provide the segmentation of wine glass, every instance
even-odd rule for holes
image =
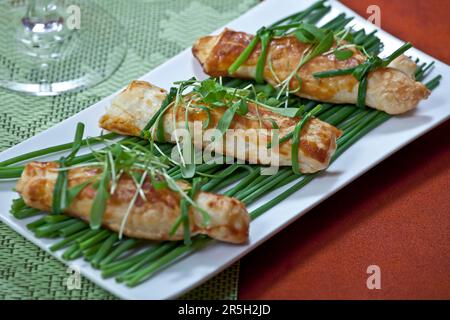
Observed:
[[[0,3],[0,35],[0,87],[24,93],[40,96],[46,96],[57,95],[65,92],[81,90],[95,85],[110,77],[118,68],[125,58],[127,49],[125,33],[119,22],[90,0],[8,0]]]

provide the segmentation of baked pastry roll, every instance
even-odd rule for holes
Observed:
[[[222,154],[252,163],[276,166],[292,166],[291,155],[292,138],[267,150],[267,146],[272,138],[272,132],[275,122],[280,139],[293,131],[300,118],[290,118],[276,113],[257,104],[248,103],[248,113],[243,116],[235,114],[227,134],[220,149]],[[156,113],[160,108],[166,96],[166,92],[162,89],[144,81],[134,81],[114,99],[99,122],[100,127],[113,132],[133,136],[139,136],[147,123]],[[303,173],[312,173],[325,169],[329,164],[330,160],[336,149],[336,141],[343,133],[335,127],[318,119],[312,118],[303,128],[300,134],[300,141],[298,150],[299,170]],[[201,136],[205,131],[194,129],[196,120],[203,122],[208,119],[208,129],[214,129],[226,110],[225,107],[210,107],[210,117],[204,109],[196,108],[191,106],[188,110],[188,122],[194,145],[197,149],[204,149],[211,145],[210,141]],[[165,141],[175,142],[174,130],[186,128],[186,112],[184,103],[174,114],[173,106],[166,110],[162,119]],[[257,140],[250,138],[256,136]]]
[[[351,68],[359,65],[367,59],[357,48],[350,48],[354,53],[352,57],[346,60],[337,60],[333,52],[315,57],[298,70],[297,77],[292,77],[289,84],[291,89],[300,97],[331,103],[357,103],[358,81],[351,75],[347,75],[325,78],[315,78],[312,74],[330,70]],[[412,76],[415,70],[415,63],[402,55],[388,67],[375,70],[369,73],[366,100],[366,105],[373,108],[384,111],[389,114],[401,114],[417,107],[418,103],[429,96],[430,92],[422,83],[416,82]],[[244,50],[252,39],[252,35],[242,32],[225,29],[220,35],[203,37],[197,40],[193,46],[192,51],[195,57],[201,64],[205,73],[213,77],[226,76],[249,79],[254,79],[258,58],[261,52],[261,43],[257,45],[249,57],[233,75],[228,74],[228,69]],[[291,36],[275,37],[270,42],[263,75],[265,80],[272,85],[276,86],[290,75],[296,67],[305,51],[311,46],[302,42],[295,37]]]
[[[180,194],[167,187],[157,191],[152,185],[148,178],[143,184],[142,191],[146,200],[138,196],[129,214],[122,233],[129,237],[153,240],[183,240],[183,226],[179,227],[172,237],[170,232],[181,213],[180,204]],[[201,209],[205,210],[211,216],[209,225],[204,225],[202,213],[190,205],[189,215],[191,235],[204,234],[218,240],[233,243],[241,243],[246,242],[248,238],[250,218],[244,204],[236,199],[221,195],[204,192],[198,192],[193,199]],[[58,173],[58,162],[32,162],[26,165],[22,175],[15,188],[23,198],[28,206],[49,212],[52,208],[53,193]],[[126,175],[121,175],[114,193],[109,197],[102,220],[103,226],[114,231],[118,232],[131,201],[136,192],[136,185],[132,178]],[[69,215],[88,221],[97,190],[92,184],[87,184],[64,212]],[[81,167],[68,170],[68,188],[93,180],[101,174],[101,168],[93,167]],[[184,189],[189,187],[186,181],[178,181],[179,186]]]

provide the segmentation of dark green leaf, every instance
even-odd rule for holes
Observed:
[[[355,70],[355,68],[350,68],[346,69],[337,69],[320,72],[315,73],[312,75],[316,78],[324,78],[338,76],[347,75],[352,74]]]
[[[107,201],[109,197],[109,190],[108,192],[110,177],[111,173],[110,172],[108,163],[106,165],[101,176],[95,197],[91,209],[90,214],[90,218],[89,220],[91,229],[99,229],[101,225],[103,215],[106,209]]]
[[[236,102],[224,112],[220,120],[219,121],[216,129],[218,129],[222,136],[230,126],[231,123],[238,108],[239,108],[240,102]]]
[[[288,108],[278,107],[280,108],[275,107],[265,106],[265,108],[275,113],[291,118],[293,118],[297,116],[301,113],[301,109],[297,108]]]
[[[156,121],[155,140],[158,142],[165,142],[164,125],[164,120],[163,118],[164,112],[161,112],[158,117]],[[167,110],[167,107],[166,108]]]
[[[199,84],[193,91],[201,96],[201,101],[210,105],[219,107],[220,106],[226,106],[226,99],[230,98],[226,88],[217,83],[215,79],[206,79]]]
[[[173,237],[173,236],[176,232],[179,227],[183,221],[183,218],[181,214],[180,214],[175,222],[171,228],[169,232],[169,236],[172,237]]]
[[[67,196],[68,199],[67,204],[69,206],[77,196],[85,187],[91,183],[91,181],[86,181],[82,183],[72,187],[68,189]]]
[[[264,69],[268,52],[268,47],[272,38],[272,32],[265,32],[261,34],[261,52],[258,59],[256,67],[255,75],[255,79],[258,84],[262,84],[264,81]]]
[[[155,190],[159,190],[167,188],[168,184],[165,180],[156,178],[152,178],[151,181],[151,183],[153,187]]]
[[[194,178],[193,180],[192,187],[189,193],[190,198],[195,201],[195,197],[197,193],[201,188],[203,183],[202,182],[201,178]],[[202,215],[204,225],[206,226],[210,224],[210,217],[208,213],[204,210],[199,210]]]
[[[65,169],[68,163],[75,157],[81,146],[83,141],[83,135],[85,126],[80,121],[77,125],[74,141],[72,145],[71,152],[67,157],[61,157],[59,161],[59,169],[57,178],[55,184],[53,192],[52,207],[52,213],[57,214],[61,214],[65,208],[69,206],[69,197],[67,188],[68,186],[68,173]]]
[[[264,99],[266,97],[269,97],[275,93],[276,91],[272,85],[268,84],[256,84],[254,87],[257,94],[261,94],[260,93],[264,95]]]
[[[236,113],[241,116],[243,116],[247,114],[248,112],[248,106],[247,102],[242,99],[237,102],[238,106],[236,110]]]
[[[270,118],[267,118],[268,121],[270,121],[273,129],[279,129],[279,127],[277,123],[274,119]]]
[[[305,125],[310,119],[313,115],[318,113],[322,109],[322,105],[317,105],[314,109],[307,113],[296,126],[294,129],[293,133],[291,149],[291,155],[292,169],[295,174],[301,174],[300,170],[298,154],[299,154],[299,150],[301,135],[301,131]]]
[[[184,162],[180,167],[182,177],[187,179],[192,178],[195,174],[196,170],[195,157],[195,149],[193,143],[193,138],[190,131],[189,124],[189,109],[185,107],[185,128],[188,133],[188,137],[184,137],[188,140],[183,142],[183,146],[182,155],[184,157],[185,153],[188,152],[188,158],[184,158]],[[188,150],[184,150],[187,146]]]
[[[360,80],[358,91],[357,104],[358,107],[363,108],[364,108],[366,104],[366,100],[367,84],[367,76]]]
[[[330,49],[334,42],[334,36],[332,32],[328,32],[324,37],[314,48],[308,56],[308,61],[315,57],[316,57],[326,52]]]
[[[203,110],[207,113],[207,117],[206,121],[204,121],[202,125],[202,129],[207,129],[211,120],[211,113],[208,107],[204,106],[195,106]]]
[[[382,66],[382,67],[386,67],[394,60],[402,54],[411,48],[412,48],[412,44],[408,42],[404,44],[383,61]]]
[[[191,205],[189,201],[185,198],[181,198],[180,203],[180,207],[181,213],[170,230],[169,235],[173,236],[181,224],[183,222],[184,245],[190,245],[191,243],[190,223],[189,218],[189,210]],[[194,178],[191,188],[188,193],[189,198],[194,201],[196,194],[200,190],[201,186],[201,179],[197,178]],[[210,223],[210,217],[208,213],[203,210],[199,210],[202,214],[204,224],[207,225]]]
[[[83,123],[79,122],[77,125],[76,131],[73,144],[71,149],[71,153],[67,156],[67,162],[71,162],[69,161],[74,157],[75,157],[81,146],[83,141],[83,137],[84,129],[85,127]]]
[[[294,132],[292,131],[279,139],[278,142],[279,143],[272,144],[272,142],[269,142],[267,146],[267,148],[271,148],[274,145],[281,144],[291,139],[292,139]],[[320,105],[318,105],[315,107],[304,116],[301,121],[305,119],[304,118],[308,116],[309,117],[316,115],[318,112],[322,110],[322,106]],[[305,107],[306,106],[302,105],[297,109],[298,111],[298,115],[302,114],[304,111]]]
[[[273,97],[272,97],[268,98],[268,99],[264,101],[264,104],[274,107],[280,105],[280,101],[277,99]]]
[[[68,183],[67,178],[66,161],[63,156],[59,161],[59,169],[53,192],[52,207],[52,214],[61,214],[67,206],[67,187]]]
[[[336,50],[335,49],[334,54],[336,58],[336,59],[341,60],[346,60],[352,57],[353,55],[353,51],[351,50],[347,50],[341,49],[343,50]]]
[[[310,33],[307,31],[303,29],[299,29],[294,33],[297,39],[301,42],[308,44],[315,43],[316,41],[315,37]]]
[[[189,246],[192,243],[191,238],[190,228],[189,211],[189,204],[187,200],[186,199],[182,199],[180,205],[182,221],[183,221],[184,240],[184,244]]]
[[[250,42],[249,44],[240,55],[233,63],[228,69],[228,73],[231,75],[236,72],[243,63],[245,63],[256,46],[260,39],[259,35],[257,34]]]
[[[145,126],[141,132],[141,137],[148,136],[147,139],[149,136],[149,131],[153,126],[157,120],[161,120],[161,116],[166,110],[168,106],[174,99],[177,93],[177,88],[173,87],[172,87],[164,100],[161,105],[159,109],[148,122]]]
[[[319,28],[314,25],[304,23],[300,29],[304,31],[305,31],[311,35],[314,40],[314,42],[319,42],[323,40],[326,35],[325,31]]]

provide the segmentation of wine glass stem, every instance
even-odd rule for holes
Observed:
[[[52,0],[27,0],[27,9],[24,17],[22,18],[25,20],[29,20],[38,23],[47,24],[52,22],[55,18],[55,13],[59,12],[59,5],[58,1]],[[57,18],[64,19],[61,16]]]
[[[71,33],[69,29],[65,25],[65,12],[60,0],[28,0],[25,14],[21,20],[21,25],[18,31],[18,38],[20,42],[26,46],[32,55],[44,57],[56,57],[60,55],[60,48],[62,43]]]

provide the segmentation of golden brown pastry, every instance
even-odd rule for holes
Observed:
[[[389,67],[372,71],[368,76],[368,84],[366,100],[366,105],[391,114],[400,114],[415,108],[422,99],[426,99],[431,92],[421,83],[415,81],[411,75],[412,64],[404,56],[395,60],[393,66],[398,68]],[[364,62],[366,58],[359,50],[351,48],[354,53],[352,57],[344,61],[337,60],[333,53],[318,56],[303,66],[297,73],[302,82],[300,89],[295,94],[302,97],[332,103],[357,103],[358,81],[351,75],[347,75],[320,79],[313,76],[314,73],[330,70],[352,68]],[[206,36],[197,40],[192,49],[193,54],[201,64],[208,75],[216,77],[221,76],[229,76],[228,69],[232,63],[236,60],[254,36],[245,33],[225,29],[219,36]],[[309,45],[301,42],[294,36],[274,37],[270,43],[264,71],[264,79],[274,87],[287,78],[297,66],[303,54]],[[261,51],[261,46],[259,42],[246,62],[231,77],[254,79],[257,61]],[[299,80],[294,76],[290,82],[291,91],[299,88]]]
[[[270,150],[272,159],[277,159],[277,163],[271,162],[269,164],[270,159],[262,159],[261,150],[267,151],[267,143],[271,141],[271,132],[275,122],[279,128],[279,137],[283,137],[292,131],[300,119],[283,116],[273,112],[261,106],[248,103],[249,112],[244,116],[235,115],[229,129],[235,129],[229,132],[223,143],[222,154],[252,163],[267,164],[275,166],[291,166],[291,139]],[[100,119],[100,128],[126,135],[139,136],[148,121],[158,110],[166,95],[164,90],[143,81],[134,81],[113,100],[111,105]],[[299,168],[302,173],[312,173],[325,169],[329,164],[330,160],[336,149],[336,139],[342,135],[341,131],[328,123],[312,118],[303,128],[300,136],[299,153]],[[175,142],[173,134],[175,128],[185,128],[185,107],[179,107],[175,116],[172,106],[164,114],[163,121],[165,141]],[[193,129],[195,121],[205,121],[208,117],[206,111],[199,108],[191,107],[188,114],[189,125],[195,147],[199,149],[206,148],[211,142],[202,138],[203,131]],[[226,109],[222,107],[210,108],[211,117],[208,128],[216,128],[219,121]],[[243,139],[257,134],[259,140]]]
[[[412,79],[414,80],[415,78],[415,73],[417,68],[417,64],[413,61],[408,56],[404,55],[400,55],[400,56],[393,60],[389,65],[390,68],[396,69],[401,71],[407,75]]]
[[[170,231],[180,214],[180,194],[168,188],[155,190],[149,180],[145,181],[142,188],[145,195],[145,199],[138,197],[129,215],[122,233],[130,237],[154,240],[178,240],[183,239],[183,226],[179,227],[173,236],[169,235]],[[242,243],[248,240],[249,225],[250,219],[244,204],[233,198],[199,191],[194,199],[200,208],[208,212],[211,221],[206,227],[203,222],[203,216],[199,211],[191,206],[189,213],[191,234],[205,234],[218,240],[233,243]],[[51,211],[54,185],[56,181],[58,164],[54,162],[30,162],[25,168],[16,188],[28,206],[45,211]],[[136,191],[136,185],[130,177],[122,175],[113,194],[109,197],[102,222],[103,226],[114,231],[119,231],[123,218]],[[92,185],[88,184],[77,196],[65,211],[69,215],[88,221],[91,208],[97,191]],[[101,169],[90,167],[81,167],[69,169],[68,178],[69,188],[90,180],[101,173]],[[180,181],[179,185],[183,188],[188,187],[187,183]]]

